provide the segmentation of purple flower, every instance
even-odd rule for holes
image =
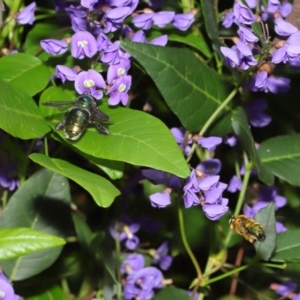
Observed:
[[[170,193],[166,191],[165,192],[157,193],[150,195],[150,200],[152,208],[153,207],[163,208],[171,204],[171,200]]]
[[[71,5],[64,10],[68,13],[68,14],[70,17],[72,25],[72,29],[76,32],[81,31],[86,31],[87,29],[87,23],[86,21],[87,13],[82,6],[79,6],[75,7],[72,5]]]
[[[235,49],[233,49],[226,47],[220,47],[220,49],[225,58],[226,63],[232,67],[233,68],[239,66],[240,62],[240,59],[238,53]]]
[[[131,41],[135,42],[144,43],[148,42],[146,40],[145,32],[144,34],[143,30],[139,30],[134,34],[132,35],[131,40]]]
[[[242,188],[242,182],[238,177],[234,175],[231,179],[229,183],[228,188],[227,187],[228,192],[234,193],[239,190],[239,192]]]
[[[292,4],[286,1],[287,2],[284,2],[281,6],[280,10],[279,11],[282,17],[285,18],[292,12]]]
[[[141,287],[143,291],[144,290],[148,291],[152,290],[156,288],[162,288],[163,286],[162,282],[163,278],[161,271],[154,267],[147,267],[138,271],[133,274],[131,279],[136,285]]]
[[[207,218],[214,221],[220,219],[228,210],[228,199],[222,198],[219,204],[204,204],[202,208]]]
[[[106,50],[108,46],[112,45],[112,42],[111,41],[104,33],[100,32],[98,36],[96,41],[97,45],[97,49],[99,52],[103,50]]]
[[[131,218],[124,215],[120,217],[120,222],[118,223],[114,222],[110,225],[109,229],[110,233],[113,238],[120,238],[118,239],[126,245],[124,246],[130,250],[133,250],[138,246],[139,242],[139,238],[133,234],[139,231],[140,227],[140,224],[138,223],[133,222]]]
[[[216,175],[220,172],[222,165],[221,161],[219,159],[215,159],[211,158],[212,159],[207,159],[200,163],[196,168],[197,170],[201,170],[203,172],[207,175]]]
[[[184,194],[183,196],[185,208],[188,208],[192,206],[193,205],[198,205],[200,204],[200,200],[197,194],[200,190],[198,182],[195,171],[193,170],[188,178],[187,177],[186,183],[183,189],[184,190]]]
[[[159,184],[166,184],[167,180],[168,177],[166,172],[159,170],[148,168],[145,168],[141,169],[141,174],[152,183],[156,185]]]
[[[233,9],[234,15],[238,22],[238,23],[243,24],[251,25],[252,24],[255,22],[255,18],[250,9],[246,6],[240,3],[235,3],[233,7]]]
[[[240,25],[238,31],[238,33],[242,42],[253,43],[254,43],[258,42],[259,38],[253,34],[252,30],[250,28]]]
[[[102,88],[102,89],[106,88],[106,85],[104,80],[102,76],[97,72],[93,70],[88,70],[87,72],[85,71],[80,72],[77,76],[75,80],[75,88],[78,93],[81,94],[87,93],[90,94],[98,100],[102,98],[104,93],[96,88]]]
[[[238,55],[240,60],[239,67],[243,70],[247,70],[250,66],[254,66],[258,63],[256,59],[255,59],[249,46],[240,41],[239,40],[236,44],[236,48],[238,52]]]
[[[286,21],[285,22],[282,18],[278,18],[276,19],[275,20],[275,31],[278,35],[283,36],[289,36],[297,32],[298,30],[297,28],[290,23]]]
[[[126,17],[130,15],[131,13],[131,8],[129,7],[120,7],[112,9],[107,9],[105,15],[105,26],[104,33],[114,32],[122,27],[122,24]]]
[[[57,65],[56,68],[56,77],[61,79],[64,84],[66,80],[73,81],[75,81],[77,74],[74,70],[62,65]]]
[[[7,300],[19,300],[20,298],[19,296],[15,294],[14,290],[10,282],[1,270],[0,275],[0,299]]]
[[[183,14],[179,14],[175,15],[174,19],[172,21],[172,25],[176,28],[182,31],[186,31],[191,25],[194,21],[194,14],[191,12],[190,12]]]
[[[165,46],[167,44],[168,40],[168,36],[167,35],[163,35],[158,37],[157,37],[153,39],[148,43],[150,44],[160,46]]]
[[[110,65],[107,72],[107,83],[109,84],[113,84],[114,80],[125,74],[126,74],[130,67],[130,61],[129,59],[127,60],[123,60],[119,62],[121,63],[114,65]]]
[[[110,65],[115,64],[119,64],[120,62],[120,51],[121,51],[120,47],[120,43],[121,42],[117,41],[107,47],[104,51],[101,56],[101,61],[105,63]]]
[[[72,36],[71,41],[71,52],[72,56],[79,59],[83,59],[86,56],[90,58],[96,54],[97,50],[97,44],[96,40],[92,34],[87,31],[78,31]]]
[[[276,94],[278,93],[282,93],[288,91],[290,87],[290,79],[281,77],[268,76],[267,72],[263,71],[256,76],[257,77],[252,77],[251,81],[249,83],[249,87],[254,91],[258,91],[269,92],[269,91]]]
[[[145,231],[152,234],[156,232],[162,228],[162,224],[160,221],[152,219],[144,215],[142,215],[138,217],[138,221],[141,225],[141,228]]]
[[[233,12],[230,12],[226,13],[225,17],[222,22],[222,25],[226,28],[227,28],[231,27],[233,23],[236,23],[237,25],[237,21],[235,17]]]
[[[93,10],[93,6],[99,1],[97,0],[81,0],[80,2],[81,6],[86,8],[90,10],[90,11]]]
[[[162,28],[166,26],[171,23],[175,16],[175,12],[173,11],[161,11],[159,12],[154,14],[153,19],[152,17],[153,24],[159,27],[160,28]]]
[[[178,128],[174,127],[170,129],[170,130],[179,146],[182,148],[185,136],[185,132],[187,132],[182,128]],[[184,153],[186,155],[188,155],[191,149],[189,145],[193,142],[192,141],[191,139],[188,139],[185,146]]]
[[[32,2],[32,3],[25,7],[22,11],[17,14],[16,19],[16,20],[18,23],[23,25],[28,24],[32,25],[35,20],[34,14],[35,12],[36,7],[36,3],[34,2]]]
[[[294,292],[297,286],[297,284],[293,282],[285,282],[282,284],[278,284],[276,287],[275,292],[280,295],[283,296],[285,296],[292,292]]]
[[[201,179],[199,179],[198,186],[201,190],[206,191],[212,188],[213,186],[214,188],[219,181],[220,177],[221,176],[217,176],[217,175],[215,176],[209,176],[205,178]]]
[[[237,136],[233,135],[229,135],[226,139],[225,137],[224,143],[230,145],[228,146],[232,147],[236,146],[237,142]]]
[[[41,39],[40,44],[44,51],[48,53],[53,55],[57,55],[65,53],[68,49],[68,45],[66,41],[62,40],[48,39],[44,40],[42,40]]]
[[[121,76],[113,81],[113,85],[112,86],[107,93],[110,97],[108,100],[108,104],[111,105],[117,105],[121,102],[124,106],[127,105],[128,99],[129,97],[127,93],[129,90],[131,86],[131,76],[129,75],[121,75]]]
[[[166,270],[171,266],[173,260],[172,256],[168,255],[167,256],[168,249],[169,251],[169,246],[167,241],[163,242],[156,251],[155,249],[149,250],[149,252],[153,257],[153,262],[154,264],[158,264],[161,269],[165,271]]]
[[[268,12],[272,14],[273,14],[278,11],[280,7],[280,3],[279,0],[270,0],[268,1],[267,12]]]
[[[215,150],[216,146],[222,143],[222,138],[218,137],[210,137],[206,138],[202,137],[200,139],[199,137],[198,143],[201,147],[206,149],[210,152]]]
[[[136,27],[146,30],[150,29],[153,23],[153,18],[155,14],[153,13],[144,13],[146,14],[141,14],[133,17],[132,22]]]
[[[272,120],[272,118],[268,115],[267,115],[262,112],[267,108],[267,103],[266,99],[262,98],[261,98],[250,101],[246,105],[246,109],[248,117],[249,122],[252,126],[257,127],[264,127],[268,125]]]
[[[123,274],[128,274],[128,275],[138,271],[144,268],[145,264],[145,262],[144,257],[140,254],[131,254],[126,257],[126,258],[122,263],[120,269],[120,273]]]
[[[287,231],[287,228],[281,223],[276,221],[275,226],[276,224],[276,231],[278,234],[283,232]]]
[[[20,182],[18,176],[17,177],[18,174],[16,165],[13,163],[6,163],[1,167],[0,174],[0,184],[2,187],[7,189],[11,191],[15,190],[18,186],[19,188]]]

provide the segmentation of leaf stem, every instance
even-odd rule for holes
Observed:
[[[178,214],[179,220],[180,230],[182,241],[187,252],[195,268],[197,274],[198,280],[201,284],[202,278],[202,273],[199,265],[191,249],[187,240],[185,232],[183,215],[182,206],[181,207],[178,203]]]

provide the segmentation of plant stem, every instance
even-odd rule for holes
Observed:
[[[238,215],[239,214],[243,204],[247,188],[251,172],[251,171],[252,170],[247,167],[249,164],[247,156],[245,152],[244,153],[245,172],[245,174],[244,175],[242,189],[240,192],[236,207],[235,206],[234,216]],[[226,249],[231,239],[232,232],[233,231],[229,230],[226,237],[224,245]]]
[[[202,277],[202,273],[199,265],[190,247],[185,234],[184,224],[182,207],[179,204],[178,207],[178,214],[179,220],[180,230],[182,241],[187,252],[196,270],[198,280],[201,284]]]
[[[20,178],[20,182],[21,184],[25,182],[26,176],[26,172],[29,160],[28,157],[30,153],[31,153],[34,146],[37,140],[35,139],[33,139],[30,144],[27,150],[27,154],[25,158],[21,167],[20,168],[19,176]]]
[[[227,97],[224,101],[215,111],[210,117],[204,125],[200,132],[199,133],[200,136],[203,136],[204,134],[219,114],[234,97],[238,91],[240,86],[241,85],[237,85]]]
[[[206,286],[214,282],[218,281],[235,274],[236,273],[240,272],[246,269],[250,266],[250,264],[246,264],[248,265],[241,266],[230,271],[226,272],[226,273],[219,276],[213,278],[206,281],[203,281],[201,285],[202,287],[205,286]]]
[[[121,249],[120,245],[119,234],[117,228],[115,228],[116,236],[115,240],[116,258],[116,270],[117,282],[116,287],[117,285],[117,292],[116,290],[118,300],[122,300],[122,290],[121,279],[121,275],[119,269],[120,271],[120,261]],[[117,227],[117,222],[116,225]]]

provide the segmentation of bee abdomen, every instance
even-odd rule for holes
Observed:
[[[88,122],[90,115],[88,111],[78,108],[73,108],[67,113],[66,120],[64,128],[65,137],[71,140],[78,140],[88,125]]]

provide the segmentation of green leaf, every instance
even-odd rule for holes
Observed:
[[[95,201],[99,206],[106,207],[110,206],[114,199],[120,194],[119,190],[114,187],[109,181],[97,175],[75,166],[63,160],[51,158],[47,156],[42,154],[34,153],[29,156],[30,159],[46,168],[58,173],[69,178],[77,183],[89,192],[92,196]]]
[[[274,210],[274,202],[270,202],[267,206],[259,210],[254,219],[259,223],[261,224],[264,230],[266,235],[266,239],[262,242],[256,241],[254,245],[258,256],[259,257],[264,260],[269,260],[275,248],[276,242],[276,234],[277,236],[275,224],[276,222]]]
[[[262,163],[258,155],[251,132],[249,129],[248,122],[247,118],[243,110],[239,107],[237,111],[232,115],[232,127],[235,133],[239,136],[244,149],[245,149],[258,171],[258,178],[268,185],[272,185],[274,181],[274,177],[271,173]]]
[[[33,175],[23,184],[17,190],[10,199],[7,204],[0,219],[0,228],[10,228],[25,227],[41,231],[53,235],[61,237],[66,237],[69,233],[67,225],[70,223],[70,216],[69,207],[71,200],[68,182],[66,178],[47,169],[43,169]],[[57,259],[61,252],[62,247],[55,247],[57,248],[48,249],[27,255],[20,258],[2,262],[1,265],[11,280],[22,280],[28,278],[37,274],[48,268]]]
[[[154,300],[190,300],[191,298],[185,290],[173,287],[166,287],[161,290],[158,293],[155,297]]]
[[[93,127],[89,128],[77,142],[66,140],[69,145],[92,157],[125,162],[140,166],[145,166],[171,173],[184,178],[188,176],[190,171],[182,153],[169,129],[158,119],[144,112],[134,110],[120,107],[116,109],[112,109],[106,106],[100,106],[99,108],[109,115],[115,123],[109,126],[110,135],[106,136],[100,133]],[[60,88],[56,88],[47,93],[47,97],[42,97],[42,103],[51,97],[51,93]],[[55,125],[59,119],[57,115],[54,115],[57,121],[51,124]],[[63,138],[63,131],[56,132]],[[58,112],[50,108],[51,113]],[[45,107],[40,111],[44,112]]]
[[[56,299],[63,300],[67,300],[70,298],[66,296],[62,289],[60,285],[53,285],[53,286],[48,288],[44,291],[36,295],[32,296],[26,297],[26,300],[52,300]]]
[[[261,143],[258,152],[260,158],[264,165],[276,176],[284,180],[293,185],[300,186],[300,134],[280,136],[268,139]]]
[[[88,225],[87,224],[79,215],[74,212],[72,213],[72,217],[76,232],[79,242],[86,248],[88,248],[92,240],[93,236],[92,232]]]
[[[19,91],[0,79],[0,128],[7,132],[13,136],[23,139],[28,139],[37,138],[44,135],[50,131],[50,128],[44,119],[42,118],[38,109],[32,98],[23,91]]]
[[[153,80],[170,108],[178,117],[185,128],[191,131],[199,131],[215,111],[219,107],[229,94],[228,86],[222,80],[221,76],[198,59],[193,52],[188,49],[162,47],[130,42],[122,42],[122,47],[134,57],[144,68]],[[231,108],[227,105],[223,111],[218,117],[218,119],[211,130],[215,133],[225,134],[231,131],[230,124]]]
[[[49,248],[60,246],[65,244],[65,240],[61,238],[51,235],[35,230],[27,228],[10,228],[6,229],[0,229],[0,261],[15,258]]]
[[[219,38],[218,21],[218,8],[217,1],[213,0],[201,0],[201,4],[203,19],[204,17],[206,31],[208,35],[212,42],[213,49],[220,55],[220,47],[223,46]]]
[[[0,78],[8,82],[12,85],[17,89],[20,88],[25,91],[32,96],[43,90],[47,85],[50,77],[50,73],[47,66],[42,63],[37,57],[23,53],[5,56],[0,59]]]
[[[300,238],[299,240],[300,233],[300,229],[290,229],[285,232],[281,233],[277,236],[276,250],[271,258],[272,261],[285,262],[300,262]]]
[[[189,31],[183,32],[176,30],[171,29],[173,30],[164,30],[164,33],[168,35],[168,40],[170,41],[179,42],[179,43],[187,45],[194,48],[202,53],[205,57],[210,58],[212,55],[211,51],[208,46],[204,38],[201,34],[201,32],[197,33],[197,35]],[[151,38],[155,38],[156,37],[161,36],[161,32],[156,31],[152,31],[151,34]]]

